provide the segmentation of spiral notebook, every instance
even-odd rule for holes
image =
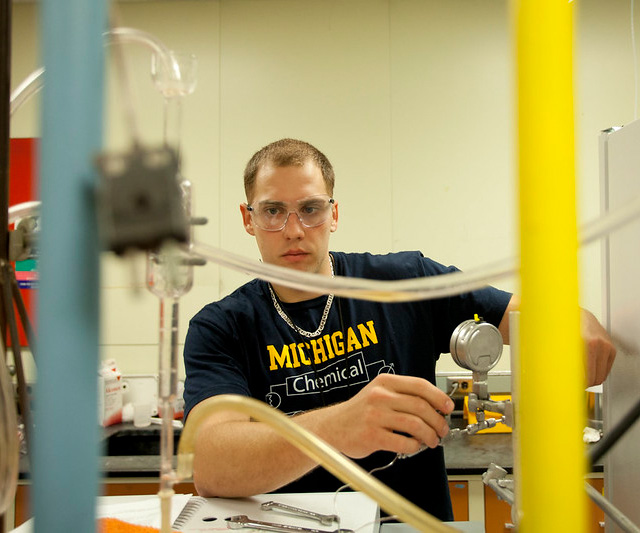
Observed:
[[[360,533],[377,533],[379,529],[379,509],[377,504],[364,494],[355,492],[341,492],[336,495],[331,493],[270,494],[238,499],[204,498],[198,496],[177,494],[172,497],[172,530],[188,533],[209,533],[228,530],[226,518],[241,514],[246,515],[251,519],[329,531],[338,529],[337,523],[331,526],[323,526],[309,519],[301,518],[275,511],[261,511],[261,502],[274,501],[324,514],[337,514],[340,518],[340,527],[356,530]],[[98,498],[97,516],[118,518],[127,522],[139,525],[160,528],[160,514],[159,499],[155,496],[141,495],[139,496],[110,496]],[[33,517],[17,528],[11,533],[33,533]]]
[[[250,519],[328,531],[338,529],[338,525],[324,526],[311,519],[297,516],[277,510],[267,511],[261,509],[261,503],[268,501],[273,501],[323,514],[337,514],[340,518],[339,527],[356,530],[360,533],[376,533],[379,529],[379,508],[377,503],[364,494],[356,492],[341,492],[337,494],[331,493],[264,494],[247,498],[234,499],[191,497],[173,524],[173,529],[186,533],[201,533],[227,530],[227,517],[238,515],[247,515]]]

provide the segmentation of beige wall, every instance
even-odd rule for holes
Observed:
[[[183,100],[182,148],[185,174],[195,185],[195,213],[209,217],[209,225],[196,231],[197,240],[257,258],[257,248],[241,227],[238,205],[243,199],[241,170],[253,151],[283,135],[305,139],[320,147],[333,161],[337,174],[336,198],[340,205],[340,228],[333,238],[333,249],[382,252],[417,248],[435,259],[467,270],[516,253],[517,225],[514,128],[514,95],[509,2],[501,0],[182,0],[117,3],[119,24],[149,31],[172,49],[195,53],[200,60],[197,92]],[[578,10],[576,69],[577,158],[580,182],[577,197],[581,222],[596,218],[599,208],[597,134],[604,128],[629,122],[634,118],[634,78],[628,0],[584,0],[575,4]],[[127,263],[104,257],[101,342],[104,357],[114,357],[127,374],[156,371],[158,300],[143,288],[144,262]],[[158,143],[161,139],[163,101],[150,82],[148,50],[135,44],[123,47],[131,74],[136,115],[144,142]],[[14,8],[13,88],[38,65],[38,9],[35,4],[15,3]],[[181,302],[181,338],[189,318],[204,304],[225,294],[249,278],[210,264],[195,271],[195,287]],[[123,119],[122,93],[115,72],[110,64],[105,138],[108,150],[126,147],[130,138]],[[582,304],[600,314],[600,246],[592,245],[581,252]],[[12,136],[39,135],[37,97],[24,106],[12,121]],[[517,291],[517,281],[509,278],[499,286]],[[456,369],[447,357],[439,370]]]

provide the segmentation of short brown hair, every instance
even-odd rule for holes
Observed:
[[[267,163],[271,163],[277,167],[292,166],[302,166],[308,161],[315,163],[321,171],[324,179],[328,194],[333,197],[335,177],[333,168],[327,157],[311,144],[298,140],[286,138],[274,142],[264,147],[253,155],[247,164],[244,173],[244,185],[246,197],[250,202],[257,173],[261,167]]]

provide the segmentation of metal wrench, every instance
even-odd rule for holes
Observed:
[[[334,514],[323,514],[285,504],[273,501],[268,501],[261,504],[261,510],[279,510],[298,516],[312,519],[318,521],[320,524],[329,526],[334,523],[339,524],[339,517]]]
[[[234,529],[251,528],[261,530],[282,533],[355,533],[350,529],[322,530],[317,529],[260,521],[251,519],[245,515],[236,515],[226,519],[228,529]]]

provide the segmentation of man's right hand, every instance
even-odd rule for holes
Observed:
[[[379,450],[408,454],[416,452],[422,444],[433,447],[449,432],[444,416],[453,410],[453,402],[447,395],[425,379],[391,374],[380,374],[351,399],[344,402],[306,412],[293,418],[296,422],[321,438],[346,455],[355,458],[361,458]],[[317,466],[315,462],[266,425],[253,421],[246,415],[229,411],[216,413],[205,420],[196,436],[194,479],[199,494],[208,497],[240,497],[273,491],[300,477]]]
[[[447,422],[443,415],[450,414],[454,406],[453,401],[443,392],[430,382],[421,378],[391,374],[380,374],[350,400],[328,407],[322,417],[327,427],[322,424],[317,429],[318,433],[349,457],[360,458],[379,450],[410,454],[416,452],[422,444],[432,447],[437,446],[440,438],[444,437],[449,431]]]

